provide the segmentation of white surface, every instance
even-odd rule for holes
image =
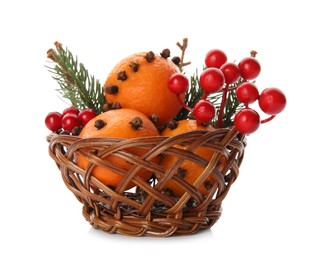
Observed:
[[[323,50],[322,25],[324,21],[319,1],[210,1],[112,1],[108,4],[103,1],[17,1],[1,1],[0,9],[1,39],[0,43],[1,89],[1,140],[0,237],[1,243],[0,258],[11,259],[114,259],[164,259],[168,258],[211,259],[323,259],[323,200],[324,196],[322,159],[323,131],[319,125],[322,121],[323,79]],[[168,46],[174,54],[178,51],[175,43],[184,37],[190,38],[187,58],[193,62],[192,69],[201,68],[204,55],[211,48],[222,48],[231,60],[243,58],[253,49],[257,50],[262,71],[257,81],[260,89],[271,86],[279,87],[286,93],[288,100],[287,109],[272,122],[264,126],[256,133],[249,137],[245,157],[239,177],[223,204],[223,216],[211,230],[197,235],[177,238],[156,239],[150,238],[132,238],[116,235],[110,235],[91,228],[81,215],[81,206],[64,185],[54,163],[48,156],[45,137],[48,133],[44,125],[44,117],[49,111],[61,110],[67,106],[56,96],[57,85],[45,68],[46,52],[57,39],[68,47],[102,83],[108,72],[117,61],[129,53],[145,50],[159,51]]]

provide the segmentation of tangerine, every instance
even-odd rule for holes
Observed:
[[[176,116],[182,108],[180,104],[177,100],[177,96],[169,90],[168,83],[170,76],[180,71],[178,66],[172,61],[152,52],[138,52],[123,59],[116,64],[109,74],[104,85],[104,92],[108,105],[117,102],[124,108],[131,108],[140,111],[149,117],[159,118],[157,124],[161,125],[168,122]],[[185,99],[185,93],[180,97]]]
[[[100,114],[87,123],[82,130],[79,136],[82,138],[104,137],[119,138],[124,138],[128,139],[147,136],[156,136],[160,134],[157,129],[150,119],[141,112],[132,109],[120,108],[122,109],[110,110]],[[100,181],[109,187],[116,188],[122,179],[123,175],[105,167],[96,165],[92,170],[91,174]],[[103,159],[105,160],[126,170],[131,168],[132,164],[114,154],[110,154]],[[76,163],[85,170],[89,163],[88,159],[78,153]],[[143,156],[147,152],[145,149],[135,148],[128,148],[124,150],[139,156]],[[142,169],[136,174],[145,180],[147,180],[152,176],[152,172],[146,169]],[[127,187],[127,189],[131,189],[135,184],[131,182]],[[157,158],[151,160],[158,163]]]
[[[177,173],[179,177],[183,178],[186,182],[190,184],[194,184],[205,168],[201,165],[197,163],[190,160],[184,160],[179,167]],[[195,130],[202,130],[213,131],[216,129],[209,125],[203,125],[194,120],[188,119],[190,120],[182,120],[178,121],[177,127],[173,130],[167,128],[160,134],[163,136],[173,136],[182,133]],[[207,196],[211,188],[215,184],[216,180],[215,176],[212,172],[206,179],[202,185],[200,185],[197,189],[202,195]],[[184,194],[185,190],[172,179],[165,184],[165,189],[169,190],[173,195],[181,197]],[[214,152],[207,148],[201,147],[192,152],[208,161],[210,160]],[[168,169],[174,164],[177,159],[174,155],[167,155],[161,159],[161,165]],[[178,145],[175,147],[186,150],[187,146],[182,146]],[[222,156],[220,160],[222,160]]]

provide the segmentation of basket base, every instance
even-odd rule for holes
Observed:
[[[118,210],[114,215],[104,210],[97,214],[95,209],[89,207],[83,206],[82,213],[86,220],[95,228],[111,234],[116,233],[129,236],[140,236],[163,237],[182,235],[189,235],[197,233],[199,231],[211,228],[218,220],[221,216],[222,208],[219,206],[212,206],[205,212],[191,212],[183,213],[172,216],[157,212],[150,212],[145,216],[138,216],[135,212],[131,212],[124,215],[123,214],[122,210]]]

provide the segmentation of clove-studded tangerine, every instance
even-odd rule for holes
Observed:
[[[87,123],[82,130],[79,136],[82,138],[96,138],[100,137],[119,138],[131,139],[134,138],[148,136],[157,136],[159,133],[154,125],[147,116],[140,112],[132,109],[121,108],[121,109],[110,110],[100,114]],[[114,167],[120,168],[125,172],[131,168],[132,164],[126,160],[124,158],[114,154],[109,154],[103,158],[107,165],[106,167],[97,165],[91,170],[90,174],[106,185],[114,188],[118,186],[123,177],[123,173],[114,171]],[[83,169],[87,169],[87,167],[91,161],[91,154],[94,150],[86,151],[87,155],[78,154],[76,162]],[[148,151],[140,148],[127,148],[125,151],[141,157]],[[138,176],[145,180],[149,179],[152,175],[151,171],[145,169],[141,169],[137,173]],[[133,187],[134,183],[129,183],[127,189]],[[158,158],[155,158],[151,161],[157,163]]]
[[[181,105],[177,101],[177,97],[168,88],[168,82],[171,75],[179,72],[179,67],[171,60],[166,57],[170,54],[161,56],[162,55],[151,52],[139,52],[126,57],[117,63],[110,72],[104,84],[104,90],[106,99],[108,104],[119,102],[122,108],[129,108],[137,110],[149,117],[153,115],[159,117],[158,125],[165,124],[176,116],[181,109]],[[180,97],[184,100],[185,93]]]

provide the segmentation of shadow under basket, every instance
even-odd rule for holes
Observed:
[[[170,137],[157,136],[132,139],[102,138],[93,138],[83,139],[78,136],[51,134],[46,138],[49,143],[49,153],[60,170],[65,185],[83,205],[82,212],[86,220],[94,227],[109,233],[117,233],[132,236],[146,236],[165,237],[173,235],[184,235],[193,234],[200,230],[211,228],[221,216],[222,202],[239,173],[239,167],[242,161],[246,144],[245,138],[233,127],[228,129],[222,128],[211,131],[193,131]],[[97,166],[104,167],[121,175],[122,179],[116,188],[111,188],[101,182],[93,176],[92,171]],[[188,184],[179,174],[179,168],[186,159],[200,165],[204,169],[194,183]],[[164,187],[171,180],[185,191],[182,196],[176,197]],[[128,162],[130,167],[125,169],[104,159],[109,155],[117,156]],[[166,168],[152,158],[165,158],[165,156],[172,156],[177,157],[170,167]],[[193,152],[198,149],[203,147],[212,151],[211,159],[207,161]],[[202,195],[197,188],[204,184],[207,178],[212,174],[215,181],[208,186],[208,194]],[[85,156],[89,163],[85,170],[77,165],[76,159],[79,154]],[[137,174],[142,168],[152,172],[152,177],[148,180],[144,180]],[[139,156],[130,152],[139,148],[146,151],[144,155]],[[134,187],[126,191],[131,182]]]

